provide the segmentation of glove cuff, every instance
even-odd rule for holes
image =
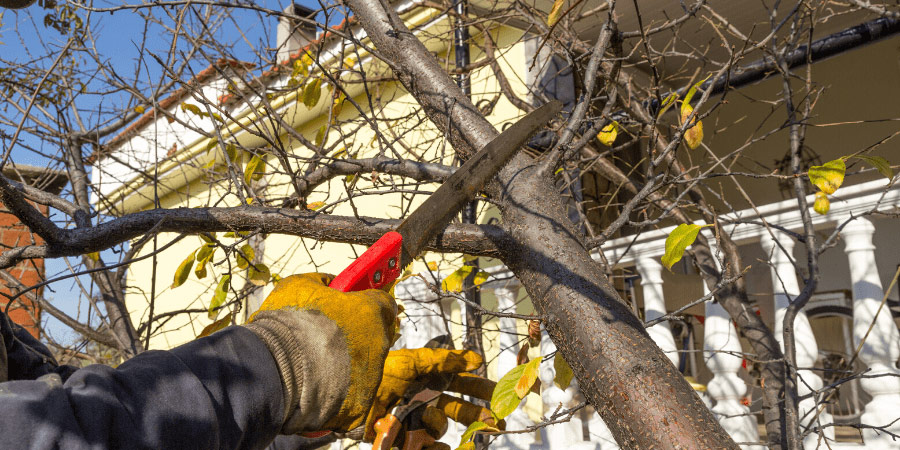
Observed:
[[[309,310],[283,311],[259,311],[252,322],[244,325],[264,342],[276,362],[283,383],[285,415],[281,434],[293,434],[306,431],[320,431],[328,420],[337,415],[348,392],[350,383],[350,359],[345,337],[336,324],[319,311]]]

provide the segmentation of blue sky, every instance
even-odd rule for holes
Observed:
[[[148,56],[150,52],[164,56],[172,44],[168,35],[161,33],[160,25],[151,25],[146,34],[148,38],[142,43],[146,21],[133,11],[127,10],[113,13],[93,13],[89,18],[83,10],[77,13],[85,20],[89,20],[95,33],[96,46],[101,59],[108,61],[124,78],[137,78],[148,93],[151,85],[160,79],[161,67]],[[17,11],[1,10],[0,27],[0,59],[49,68],[53,57],[41,57],[65,45],[66,37],[42,24],[47,12],[36,4],[29,8]],[[234,21],[226,23],[216,34],[218,42],[227,46],[233,57],[244,61],[259,62],[254,52],[274,47],[276,18],[264,16],[257,12],[244,9],[235,9],[233,13]],[[55,305],[72,315],[85,315],[87,304],[79,304],[79,288],[73,278],[53,284],[43,295],[53,300]],[[48,160],[24,148],[38,148],[48,152],[55,151],[31,136],[23,136],[11,155],[12,162],[46,167]],[[80,102],[80,107],[95,110],[123,106],[128,97],[114,92],[106,95],[93,97]],[[54,319],[49,319],[48,330],[59,342],[69,342],[77,336]],[[61,259],[49,259],[46,265],[48,278],[69,272],[65,261]],[[284,1],[260,1],[255,4],[271,9],[282,10],[289,4]],[[320,9],[318,2],[303,0],[298,3],[313,9]],[[195,72],[207,67],[207,62],[199,61],[191,68]],[[119,260],[117,255],[106,252],[103,257],[107,262]],[[124,3],[99,1],[94,6],[105,7]],[[154,15],[162,17],[164,10],[157,8]],[[89,287],[89,279],[81,277],[82,284]],[[170,26],[175,22],[165,17],[165,24]],[[4,151],[9,141],[0,140]],[[140,62],[143,46],[144,61]],[[0,111],[8,117],[12,113]],[[45,314],[43,319],[48,320],[49,315]],[[11,134],[12,130],[3,130]]]

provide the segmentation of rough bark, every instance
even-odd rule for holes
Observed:
[[[536,308],[546,319],[544,323],[551,337],[572,367],[584,393],[603,418],[622,448],[737,448],[680,374],[646,333],[642,324],[619,298],[585,248],[581,237],[570,222],[549,178],[541,175],[537,165],[528,156],[518,155],[486,189],[488,196],[499,204],[504,228],[512,238],[497,244],[503,260],[514,272],[530,295]],[[428,116],[444,133],[460,156],[467,157],[498,134],[442,70],[429,52],[405,26],[396,14],[378,2],[350,0],[348,4],[381,54],[388,58],[399,79],[419,102]]]

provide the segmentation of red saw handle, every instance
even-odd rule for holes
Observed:
[[[393,230],[384,235],[336,277],[328,286],[343,292],[360,291],[370,289],[379,289],[391,283],[398,278],[401,272],[400,261],[400,254],[402,242],[402,236]]]

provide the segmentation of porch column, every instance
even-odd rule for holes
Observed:
[[[852,284],[853,300],[853,329],[854,349],[865,339],[858,356],[870,369],[860,381],[862,387],[873,399],[867,404],[860,420],[863,425],[884,427],[893,434],[900,434],[900,372],[895,365],[900,355],[900,334],[886,305],[879,311],[884,292],[877,270],[873,243],[874,225],[866,218],[856,218],[845,227],[841,233],[844,239]],[[862,429],[866,449],[900,449],[900,441],[894,440],[887,434],[875,429]]]
[[[714,375],[707,385],[707,392],[715,403],[711,410],[725,430],[736,442],[753,442],[759,439],[757,424],[748,407],[741,404],[741,398],[749,390],[746,384],[738,374],[742,364],[742,348],[735,328],[729,315],[723,307],[712,301],[708,301],[705,306],[704,339],[704,357],[707,366]],[[708,287],[703,282],[703,290],[705,294],[709,292]],[[710,250],[714,256],[716,252],[714,247]]]
[[[792,258],[792,253],[795,242],[789,235],[776,231],[773,238],[767,235],[762,238],[760,242],[771,263],[770,270],[773,285],[775,320],[774,329],[775,337],[784,350],[783,321],[787,308],[791,302],[801,292]],[[796,317],[794,324],[794,336],[798,369],[798,394],[802,397],[823,388],[823,381],[817,372],[810,370],[818,358],[818,346],[806,314],[801,310]],[[799,412],[803,427],[818,426],[832,423],[832,416],[824,410],[812,424],[821,396],[810,397],[800,401]],[[811,433],[804,441],[805,448],[817,448],[820,433]],[[834,428],[828,427],[823,430],[825,438],[834,440]]]
[[[500,352],[497,358],[497,375],[498,379],[517,366],[517,359],[520,337],[517,330],[517,318],[499,317],[499,334],[498,341]],[[528,450],[535,439],[533,432],[532,434],[514,434],[502,435],[493,442],[492,447],[511,450]],[[499,313],[516,313],[516,301],[519,290],[519,286],[507,286],[492,290],[497,300]],[[533,423],[523,409],[526,402],[522,402],[513,413],[506,417],[506,425],[508,430],[520,430],[533,425]]]
[[[636,261],[636,271],[640,273],[645,315],[645,320],[649,321],[665,315],[666,310],[663,292],[662,270],[663,266],[657,258],[643,257]],[[679,360],[679,354],[668,322],[662,322],[646,329],[648,333],[673,364],[677,367]]]

